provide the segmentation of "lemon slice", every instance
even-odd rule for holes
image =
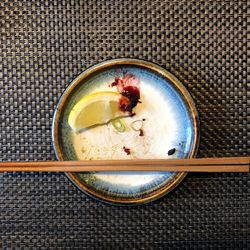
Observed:
[[[71,128],[76,132],[87,128],[92,126],[97,125],[103,124],[109,122],[109,121],[125,114],[127,114],[120,111],[119,106],[119,100],[121,96],[118,92],[111,92],[105,91],[107,92],[99,92],[88,95],[84,97],[78,102],[76,104],[71,111],[69,115],[68,122]]]

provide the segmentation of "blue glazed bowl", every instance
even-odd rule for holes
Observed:
[[[199,139],[199,123],[197,111],[190,95],[180,81],[167,71],[156,64],[142,60],[123,58],[106,61],[93,66],[81,73],[68,87],[63,94],[56,108],[53,119],[52,134],[53,146],[58,160],[97,159],[164,158],[188,158],[195,157],[198,149]],[[186,174],[182,172],[114,172],[110,173],[100,172],[89,172],[85,173],[66,173],[70,180],[83,192],[102,201],[114,204],[126,205],[143,204],[161,197],[170,191],[182,181]],[[97,92],[115,90],[111,84],[117,76],[125,73],[136,77],[140,83],[141,103],[136,106],[135,110],[136,116],[124,119],[127,129],[126,133],[118,133],[112,130],[107,124],[83,133],[75,133],[69,125],[68,120],[71,111],[77,102],[87,95]],[[130,127],[137,121],[143,121],[143,129],[146,135],[140,136]],[[129,145],[132,153],[128,155],[121,148]]]

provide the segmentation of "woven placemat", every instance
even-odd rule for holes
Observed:
[[[150,0],[136,1],[108,1],[60,0],[50,1],[22,0],[1,0],[0,6],[0,160],[48,160],[55,159],[51,144],[51,125],[54,108],[65,87],[86,67],[106,59],[121,57],[129,57],[145,59],[161,65],[179,78],[190,91],[196,103],[201,118],[201,142],[199,156],[243,156],[250,155],[250,97],[247,58],[248,53],[247,42],[247,18],[249,18],[249,1],[154,1]],[[250,242],[249,231],[249,206],[250,182],[249,174],[191,174],[170,194],[157,201],[147,205],[127,208],[105,205],[87,197],[75,188],[63,174],[29,173],[6,173],[0,179],[0,248],[33,249],[188,249],[249,249]]]

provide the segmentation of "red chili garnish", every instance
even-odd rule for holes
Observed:
[[[117,86],[116,85],[119,83],[115,81],[115,83],[114,81],[111,85],[111,87]]]
[[[139,89],[135,86],[128,86],[124,87],[121,93],[122,95],[126,97],[130,100],[130,104],[127,109],[126,111],[132,112],[132,110],[137,104],[140,98],[140,93]]]
[[[143,129],[140,129],[139,132],[139,136],[144,136],[144,132]]]
[[[132,154],[131,153],[130,149],[124,146],[123,147],[124,152],[128,155]]]
[[[121,77],[115,76],[114,82],[109,85],[112,87],[116,86],[118,91],[122,96],[120,99],[120,103],[119,104],[120,110],[124,112],[129,111],[127,112],[132,112],[133,108],[137,105],[138,102],[141,103],[140,98],[140,92],[139,88],[140,82],[138,78],[134,75],[125,71],[123,71]]]
[[[130,101],[127,97],[123,96],[121,96],[121,98],[119,100],[119,107],[121,111],[125,112],[129,110],[131,102]]]

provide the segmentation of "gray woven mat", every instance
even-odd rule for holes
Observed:
[[[132,57],[145,59],[160,64],[178,77],[190,91],[195,100],[201,119],[201,142],[199,156],[237,156],[250,155],[250,109],[249,76],[247,69],[247,18],[249,18],[249,1],[154,1],[150,0],[138,1],[72,1],[1,0],[0,6],[0,160],[46,160],[55,159],[51,144],[51,124],[54,107],[63,91],[70,81],[88,66],[106,59],[120,57]],[[0,248],[6,249],[10,248],[79,249],[216,249],[249,249],[250,242],[249,231],[249,174],[190,174],[177,189],[160,200],[145,206],[128,208],[105,205],[87,197],[75,188],[63,174],[29,173],[6,173],[0,179]]]

